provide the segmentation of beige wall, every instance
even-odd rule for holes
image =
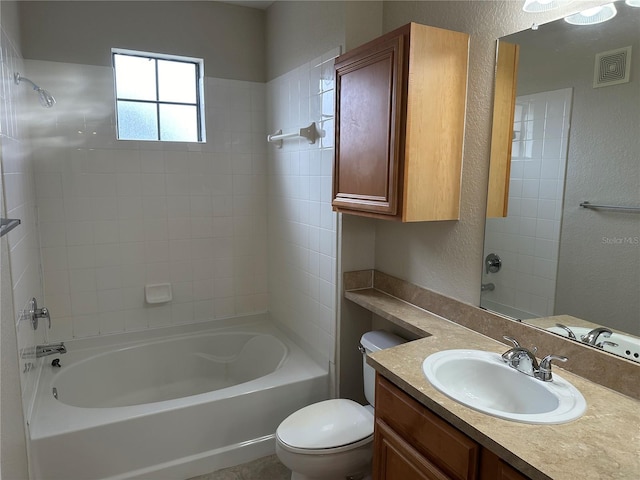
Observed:
[[[212,77],[261,82],[265,80],[265,46],[264,11],[217,2],[157,1],[112,2],[108,1],[54,1],[20,2],[20,10],[24,58],[90,65],[111,66],[110,49],[114,47],[204,58],[206,75]]]
[[[267,9],[266,20],[267,41],[266,60],[267,80],[271,80],[288,72],[338,46],[342,46],[343,51],[350,49],[376,37],[381,33],[383,8],[383,2],[375,1],[276,1]]]
[[[493,87],[496,40],[503,36],[529,28],[534,23],[544,23],[605,1],[573,2],[567,6],[542,14],[528,14],[522,11],[522,1],[479,1],[475,2],[433,1],[383,1],[382,34],[411,21],[470,33],[469,83],[467,105],[461,202],[461,217],[459,221],[410,224],[401,224],[377,220],[353,220],[345,215],[342,224],[344,243],[341,254],[341,264],[361,268],[375,268],[474,305],[479,305],[483,239],[493,99]],[[357,22],[358,11],[349,11],[339,4],[351,4],[350,8],[357,9],[360,2],[276,2],[267,10],[267,77],[272,78],[319,53],[336,39],[340,39],[348,50],[362,41],[347,42],[356,25],[378,22],[376,16]],[[367,257],[359,247],[362,240],[370,247],[375,244],[375,255]],[[365,8],[359,14],[372,11]],[[358,261],[350,261],[354,255]]]
[[[479,305],[486,197],[493,99],[494,68],[496,41],[499,37],[529,28],[534,22],[543,23],[601,2],[575,2],[568,7],[543,14],[525,14],[521,9],[523,3],[512,1],[490,2],[419,1],[415,2],[389,1],[384,3],[382,32],[388,32],[411,21],[439,27],[470,33],[469,80],[462,180],[460,221],[407,224],[342,216],[342,247],[340,264],[343,271],[374,268],[473,305]],[[354,348],[361,334],[372,327],[371,315],[343,299],[340,314],[340,368],[338,382],[339,395],[359,399],[361,384],[359,358]]]
[[[518,36],[513,40],[521,44],[518,94],[569,88],[573,89],[573,99],[564,203],[555,306],[555,314],[568,314],[640,336],[640,299],[637,294],[640,268],[638,237],[640,226],[638,216],[627,212],[595,211],[579,208],[580,202],[626,205],[640,205],[640,163],[638,157],[640,138],[637,134],[640,123],[640,35],[640,9],[618,5],[619,13],[612,21],[583,30],[570,29],[571,40],[562,33],[548,36],[548,41],[536,35]],[[592,86],[595,54],[632,45],[630,82],[596,89]]]
[[[269,81],[291,71],[330,50],[338,46],[344,45],[345,39],[345,28],[344,5],[340,2],[300,2],[276,1],[266,11],[266,77]]]
[[[405,225],[370,220],[343,218],[344,244],[338,260],[349,269],[376,267],[390,274],[470,303],[478,305],[492,105],[495,41],[499,37],[592,5],[604,2],[575,2],[563,9],[540,15],[528,15],[521,11],[521,2],[510,1],[496,2],[384,2],[383,8],[376,2],[276,2],[265,12],[211,2],[123,2],[114,10],[114,2],[20,2],[20,9],[23,22],[23,53],[26,58],[85,64],[109,65],[108,51],[113,46],[205,57],[207,76],[255,81],[275,78],[339,45],[349,48],[410,21],[471,33],[468,105],[465,139],[461,220],[457,222]],[[14,337],[6,333],[5,305],[2,301],[2,392],[19,393]],[[0,420],[4,440],[8,418],[20,419],[20,402],[11,405],[3,395]],[[353,343],[340,332],[338,341],[346,350],[357,352]],[[6,2],[2,2],[3,23],[16,15],[5,15]],[[21,469],[24,449],[18,449],[18,465]],[[5,478],[25,478],[19,475],[1,472]],[[222,22],[217,14],[223,9],[229,13]],[[8,352],[14,360],[9,366],[3,355]],[[2,461],[9,461],[3,440]],[[77,38],[93,38],[95,42],[78,42]],[[113,33],[112,26],[117,26],[117,37]],[[110,44],[116,37],[119,45]]]
[[[496,38],[528,28],[534,22],[543,23],[567,13],[577,11],[594,2],[575,2],[566,7],[543,14],[527,14],[522,11],[522,2],[507,1],[497,2],[396,2],[384,2],[384,31],[389,31],[410,21],[470,33],[469,83],[467,103],[460,220],[456,222],[425,223],[406,225],[378,221],[376,227],[376,244],[375,267],[385,272],[474,305],[479,304],[485,207],[491,130],[494,68]]]

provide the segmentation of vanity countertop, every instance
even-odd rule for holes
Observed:
[[[370,289],[362,291],[347,291],[347,298],[415,333],[429,336],[389,349],[373,353],[366,359],[376,370],[410,395],[476,441],[492,451],[523,473],[534,479],[573,480],[577,475],[582,479],[640,479],[640,401],[633,399],[554,366],[558,374],[578,388],[587,401],[587,410],[581,418],[570,423],[557,425],[532,425],[503,420],[478,412],[458,403],[436,390],[423,375],[422,364],[426,357],[441,350],[463,348],[503,353],[509,347],[481,334],[376,290]]]
[[[590,329],[601,327],[601,325],[576,317],[565,314],[524,320],[524,322],[544,329],[548,329],[557,326],[557,324],[562,324],[569,327],[580,327]],[[624,335],[628,335],[626,332],[608,327],[612,332]]]

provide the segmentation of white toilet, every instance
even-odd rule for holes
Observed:
[[[374,422],[373,408],[374,404],[375,372],[373,368],[366,364],[366,354],[395,346],[407,341],[385,331],[372,331],[364,334],[361,339],[363,358],[363,375],[365,396],[370,405],[363,406],[349,399],[333,399],[312,404],[293,413],[280,424],[276,432],[276,453],[282,463],[292,471],[291,480],[350,480],[369,479],[371,470]]]

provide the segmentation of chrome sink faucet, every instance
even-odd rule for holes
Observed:
[[[593,345],[597,345],[599,337],[608,338],[612,336],[612,331],[605,327],[598,327],[585,334],[580,337],[582,341],[588,344]]]
[[[538,350],[535,347],[533,352],[525,348],[520,346],[519,342],[514,337],[504,336],[503,338],[513,343],[514,347],[502,354],[503,361],[513,368],[530,376],[534,376],[534,372],[540,368],[534,353]]]
[[[554,324],[559,328],[564,329],[567,333],[568,338],[575,340],[577,340],[576,336],[572,330],[568,327],[566,325],[559,323]]]
[[[552,381],[551,361],[555,360],[563,362],[568,361],[567,357],[555,355],[546,355],[539,364],[535,356],[537,350],[536,346],[532,351],[520,346],[519,342],[514,337],[504,336],[503,338],[513,343],[514,347],[502,354],[502,358],[505,363],[520,372],[542,381]]]
[[[599,340],[600,338],[605,339],[611,337],[612,331],[604,327],[599,327],[590,331],[586,334],[580,336],[580,341],[600,348],[604,348],[604,346],[617,347],[619,344],[605,340]],[[570,328],[560,323],[556,323],[556,327],[563,329],[567,332],[568,338],[577,341],[576,335],[574,333]]]

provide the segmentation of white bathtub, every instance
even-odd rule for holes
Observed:
[[[62,368],[51,368],[49,356],[40,380],[35,408],[29,426],[32,450],[32,477],[39,480],[140,479],[183,479],[247,461],[275,452],[274,434],[278,425],[286,416],[305,405],[328,398],[328,374],[262,315],[102,338],[65,342],[69,353],[59,356]],[[54,387],[59,399],[54,399]]]

